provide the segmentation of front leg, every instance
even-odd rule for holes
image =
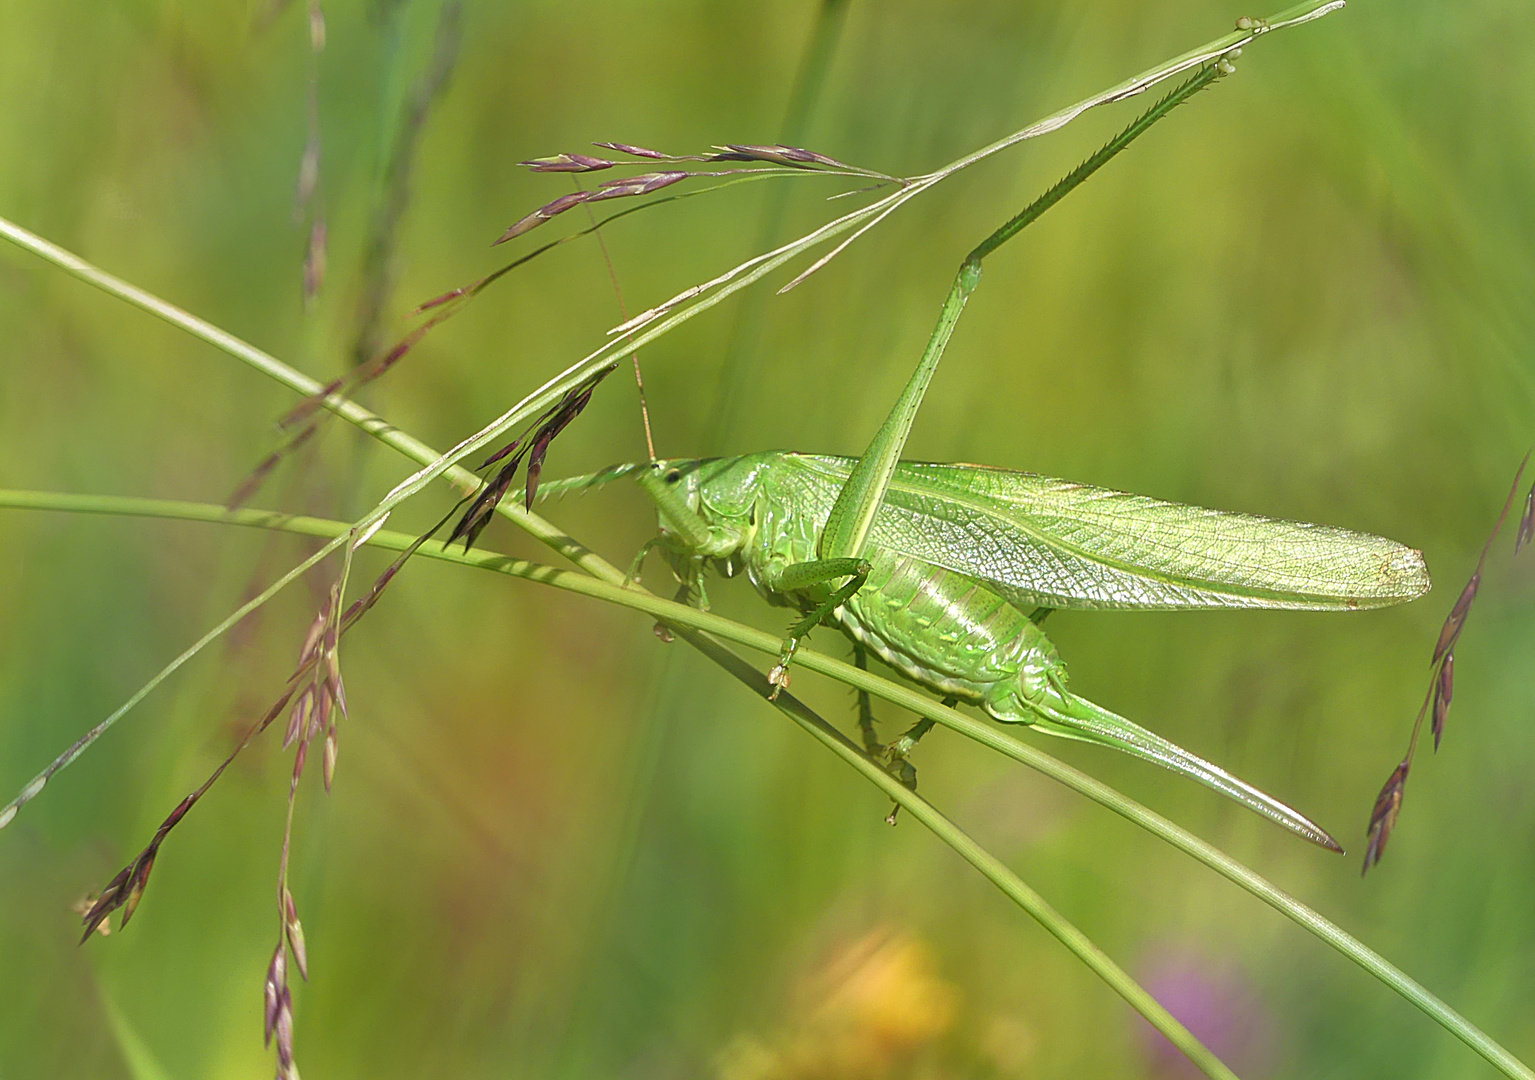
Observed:
[[[779,691],[789,685],[788,667],[802,639],[817,625],[858,592],[865,583],[872,570],[868,561],[861,558],[833,558],[790,564],[772,575],[766,583],[773,592],[783,594],[798,593],[845,578],[849,580],[790,627],[783,644],[778,663],[770,672],[768,678],[773,688],[769,699],[775,699]]]

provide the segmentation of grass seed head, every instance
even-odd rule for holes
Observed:
[[[646,159],[670,161],[679,160],[674,156],[661,152],[629,144],[609,142],[596,142],[592,144],[603,149],[608,149],[632,156]]]
[[[1378,796],[1373,809],[1368,830],[1368,844],[1361,872],[1362,875],[1379,862],[1384,853],[1389,838],[1396,824],[1402,803],[1405,786],[1410,767],[1409,762],[1403,761],[1393,771]]]
[[[581,201],[601,201],[616,198],[648,194],[686,179],[693,174],[682,169],[637,174],[633,176],[606,181],[593,191],[587,194],[587,198]]]
[[[293,1015],[291,991],[285,979],[279,990],[276,1017],[273,1029],[279,1066],[277,1075],[280,1080],[288,1080],[296,1077],[293,1048]]]
[[[770,146],[729,144],[719,149],[726,152],[716,156],[718,160],[734,160],[757,161],[793,167],[809,165],[819,165],[835,168],[848,168],[845,164],[831,157],[801,148],[779,144]],[[727,158],[727,153],[734,155]]]
[[[295,902],[290,892],[284,887],[284,926],[287,943],[292,953],[295,964],[302,978],[307,982],[307,951],[302,926],[297,914]]]
[[[1482,568],[1480,564],[1465,586],[1444,623],[1430,663],[1438,664],[1442,657],[1454,646],[1477,595],[1482,579]]]
[[[302,692],[294,703],[282,745],[283,750],[291,746],[300,733],[306,726],[314,703],[315,687],[311,685]]]
[[[125,928],[141,900],[161,842],[195,800],[188,796],[177,808],[156,833],[154,840],[127,866],[114,877],[82,917],[84,927],[81,942],[88,940],[115,911],[121,909],[123,913],[118,929]]]
[[[533,172],[587,172],[606,169],[614,167],[617,163],[610,160],[577,153],[562,153],[552,156],[527,160],[517,163]]]
[[[334,725],[327,733],[324,745],[323,760],[323,777],[325,789],[328,793],[332,787],[338,749],[337,734]]]
[[[283,941],[279,941],[268,967],[264,984],[264,1044],[269,1046],[276,1027],[282,999],[282,991],[286,983],[286,954]]]
[[[589,191],[578,191],[561,196],[530,213],[509,227],[493,244],[501,244],[524,234],[561,213],[592,198],[593,193]]]
[[[1453,648],[1446,652],[1436,678],[1433,694],[1432,716],[1431,727],[1436,753],[1439,748],[1445,723],[1453,695],[1454,663],[1454,653]]]

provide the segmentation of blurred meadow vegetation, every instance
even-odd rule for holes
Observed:
[[[1376,791],[1401,754],[1438,627],[1469,572],[1535,424],[1535,19],[1509,0],[1363,0],[1315,24],[1272,36],[991,261],[912,434],[909,457],[1020,468],[1185,502],[1362,528],[1423,548],[1438,585],[1422,602],[1370,613],[1059,613],[1048,626],[1080,690],[1313,815],[1352,850],[1331,857],[1188,782],[1126,758],[1049,739],[1045,747],[1193,829],[1355,932],[1524,1058],[1535,1056],[1534,562],[1499,543],[1460,648],[1454,712],[1440,754],[1420,756],[1388,857],[1361,882],[1362,835]],[[1183,1077],[1189,1068],[1065,951],[915,823],[884,824],[889,801],[688,649],[660,646],[644,616],[522,583],[420,561],[344,643],[350,706],[333,793],[301,792],[292,882],[307,928],[312,982],[296,986],[299,1063],[310,1077]],[[609,139],[690,154],[720,143],[776,143],[824,7],[816,0],[579,4],[329,0],[315,92],[328,272],[307,311],[302,286],[308,225],[294,214],[313,63],[303,0],[270,17],[256,2],[0,0],[0,213],[323,379],[343,373],[368,330],[367,297],[382,297],[379,340],[393,339],[414,305],[503,264],[489,241],[570,184],[515,163]],[[0,965],[14,991],[0,1018],[0,1076],[176,1078],[261,1076],[260,1004],[289,766],[269,731],[168,841],[132,927],[76,949],[73,904],[111,877],[278,692],[328,576],[252,617],[143,704],[0,835]],[[1248,896],[1112,814],[943,730],[917,752],[923,790],[1144,982],[1244,1077],[1483,1077],[1489,1067],[1385,988]],[[795,292],[732,299],[642,354],[659,454],[690,457],[775,447],[858,454],[912,369],[962,254],[1136,114],[1145,100],[1109,107],[955,178],[894,216]],[[222,501],[271,448],[292,395],[212,349],[6,245],[0,255],[0,486]],[[1228,3],[833,2],[826,78],[806,101],[803,146],[900,175],[927,170],[1262,13]],[[310,549],[300,540],[207,525],[4,511],[0,518],[0,794],[7,795],[207,628]],[[620,307],[598,246],[580,240],[520,268],[426,340],[362,398],[405,431],[447,447],[600,342]],[[630,314],[756,253],[775,194],[765,182],[627,217],[603,233]],[[254,504],[352,519],[410,471],[400,457],[335,423],[270,480]],[[625,366],[550,453],[547,477],[644,457],[635,391]],[[643,495],[624,484],[549,508],[548,514],[621,566],[655,529]],[[825,219],[831,181],[787,184],[781,237]],[[717,611],[778,632],[785,620],[740,582],[710,589]],[[846,690],[801,674],[794,691],[852,730]],[[434,489],[395,514],[391,529],[426,528],[452,504]],[[543,559],[531,541],[497,521],[480,545]],[[720,393],[728,356],[744,366],[736,393]],[[877,703],[886,733],[909,720]],[[360,553],[359,582],[385,564]]]

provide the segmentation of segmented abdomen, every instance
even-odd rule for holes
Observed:
[[[1030,698],[1047,671],[1060,669],[1055,648],[1034,623],[1002,597],[974,579],[909,557],[876,550],[867,554],[874,568],[865,587],[836,614],[844,630],[902,673],[937,692],[973,702],[997,702],[1009,683]]]
[[[1041,691],[1048,672],[1064,682],[1064,672],[1053,645],[1035,623],[996,592],[972,578],[908,556],[874,548],[864,552],[873,569],[863,589],[835,614],[847,635],[868,647],[896,670],[935,692],[982,704],[1000,720],[1025,720],[1027,712],[1019,698],[1032,699]],[[759,491],[751,534],[742,551],[750,578],[768,600],[809,609],[812,598],[776,596],[765,587],[769,567],[814,560],[821,523],[796,510],[791,495],[765,483]]]

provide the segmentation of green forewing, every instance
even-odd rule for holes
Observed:
[[[1417,597],[1429,589],[1429,577],[1420,553],[1388,539],[1344,529],[1195,507],[1024,473],[975,466],[903,463],[896,472],[870,538],[872,544],[988,581],[1019,605],[1070,608],[1185,608],[1248,607],[1337,610],[1389,605]],[[771,455],[810,512],[825,514],[852,465],[852,458],[787,454]]]

